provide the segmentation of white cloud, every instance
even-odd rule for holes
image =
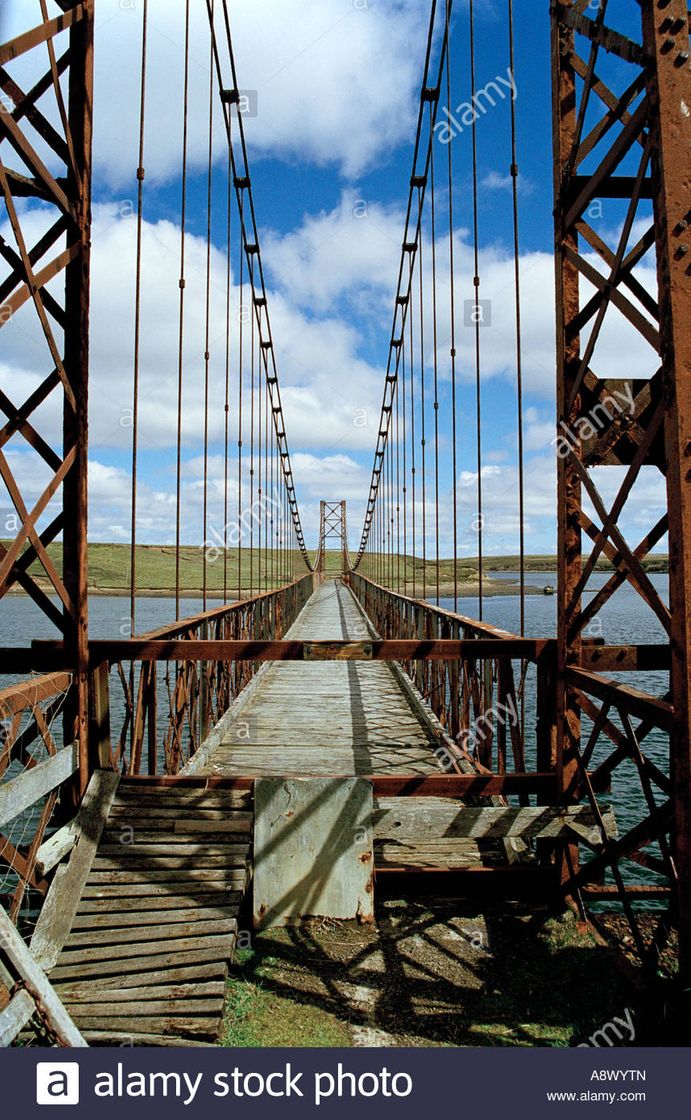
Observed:
[[[480,187],[492,191],[509,191],[512,189],[513,177],[509,174],[503,174],[495,170],[491,170],[480,180]],[[518,189],[520,194],[525,195],[530,195],[534,192],[535,186],[530,180],[523,176],[519,176],[518,181]]]
[[[344,295],[366,319],[374,314],[377,319],[390,313],[393,287],[400,259],[404,212],[398,208],[388,208],[359,196],[357,190],[344,191],[338,206],[332,210],[304,216],[301,225],[285,235],[270,231],[263,241],[269,270],[283,289],[302,305],[319,312],[335,307]]]
[[[252,157],[265,154],[334,168],[352,178],[383,159],[414,127],[420,64],[419,52],[410,45],[423,41],[428,18],[427,6],[416,0],[373,0],[363,4],[348,0],[233,0],[231,18],[240,89],[258,91],[258,116],[245,119]],[[138,135],[141,4],[128,0],[97,0],[95,53],[95,172],[117,189],[129,184],[134,193]],[[149,0],[146,162],[147,182],[164,181],[178,175],[181,155],[185,0]],[[205,0],[191,0],[189,88],[189,166],[192,170],[205,168],[207,155],[209,46],[208,18]],[[33,13],[27,21],[25,0],[4,0],[5,33],[9,38],[36,21]],[[216,25],[225,85],[231,85],[224,47],[225,34],[221,4],[216,5]],[[33,60],[26,58],[12,72],[30,81]],[[216,109],[217,156],[222,159],[222,124]]]

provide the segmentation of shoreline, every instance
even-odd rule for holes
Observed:
[[[487,577],[483,582],[483,598],[518,596],[520,591],[518,580],[494,579]],[[88,590],[89,597],[130,598],[130,590],[126,587],[106,588],[92,585]],[[152,598],[175,598],[175,591],[171,588],[137,588],[137,599]],[[457,586],[458,598],[479,598],[479,582],[475,582],[459,582]],[[180,599],[203,599],[202,589],[181,588]],[[439,598],[452,598],[454,594],[453,583],[440,581]],[[413,598],[422,598],[422,584],[417,582],[414,595],[411,583],[401,594]],[[224,601],[225,597],[222,589],[207,589],[206,600]],[[526,595],[544,595],[541,587],[527,585],[525,589]],[[27,592],[15,584],[7,593],[11,595],[27,596]],[[428,583],[425,589],[427,593],[427,601],[431,601],[430,592],[437,590],[433,583]],[[50,595],[51,586],[41,581],[41,589]],[[239,601],[230,588],[228,602]],[[242,599],[250,597],[248,590],[243,588]]]

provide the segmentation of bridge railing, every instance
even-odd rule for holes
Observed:
[[[129,774],[176,774],[190,760],[207,734],[253,677],[260,663],[248,660],[201,660],[194,658],[172,661],[156,657],[125,661],[119,660],[113,644],[113,654],[92,669],[92,749],[100,765],[110,765]],[[313,590],[314,574],[308,573],[284,587],[199,614],[141,635],[140,641],[165,642],[280,640],[299,614]],[[108,643],[98,647],[108,655]]]
[[[424,641],[430,655],[435,641],[488,640],[487,653],[455,659],[430,658],[401,661],[404,669],[452,739],[485,769],[504,774],[508,767],[516,772],[553,770],[555,765],[555,717],[553,701],[556,642],[524,638],[487,624],[394,592],[351,570],[346,579],[381,638]],[[499,643],[506,643],[506,655],[496,653]],[[529,719],[524,717],[526,696],[530,701]]]
[[[78,768],[78,748],[74,742],[64,747],[61,724],[63,711],[72,681],[71,673],[55,672],[10,685],[0,690],[0,902],[14,922],[26,906],[28,893],[34,899],[44,896],[48,887],[43,857],[43,846],[53,826],[61,788],[66,791],[67,784]]]

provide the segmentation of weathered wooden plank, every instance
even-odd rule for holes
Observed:
[[[386,839],[403,839],[419,842],[424,848],[435,837],[446,840],[455,837],[495,839],[509,837],[527,839],[552,839],[578,829],[591,843],[598,843],[600,836],[591,807],[585,804],[564,807],[544,806],[515,808],[506,806],[471,807],[444,799],[422,798],[379,798],[376,804],[373,824],[375,841]],[[602,813],[608,836],[615,836],[617,831],[613,811],[609,809]]]
[[[190,1000],[194,998],[223,998],[225,993],[225,984],[221,981],[209,981],[195,982],[189,981],[176,984],[161,984],[157,986],[139,986],[102,989],[105,998],[110,1003],[123,1003],[179,1000]],[[87,983],[56,985],[56,990],[64,1003],[69,1004],[83,999],[87,1002],[95,1002],[97,992],[101,990],[96,985]]]
[[[38,961],[49,971],[55,963],[69,932],[84,887],[93,863],[99,841],[120,776],[110,771],[96,771],[92,777],[79,810],[79,836],[68,863],[58,868],[42,909],[31,940],[32,952]]]
[[[174,950],[176,943],[182,940],[186,942],[209,935],[234,933],[237,929],[237,921],[234,917],[210,920],[196,921],[192,924],[184,922],[170,922],[156,924],[145,928],[122,926],[116,931],[112,928],[78,929],[70,933],[65,946],[67,951],[78,945],[111,946],[114,954],[121,953],[125,948],[130,955],[146,955],[160,951],[163,945],[158,943],[168,941]],[[142,943],[142,938],[148,939]]]
[[[44,876],[67,856],[75,845],[78,834],[78,830],[75,819],[59,829],[39,847],[36,858],[36,867],[38,872]]]
[[[494,866],[506,863],[503,851],[498,845],[493,852],[481,850],[476,841],[464,839],[455,839],[432,847],[426,848],[410,843],[396,843],[382,842],[375,846],[375,868],[379,870],[391,868],[441,868],[456,869],[476,867]]]
[[[145,932],[141,927],[154,926],[163,922],[174,923],[196,929],[197,923],[212,920],[222,920],[231,914],[231,908],[225,898],[215,904],[191,907],[180,906],[180,899],[171,899],[172,907],[168,909],[155,909],[142,911],[142,901],[138,902],[138,909],[130,910],[119,905],[111,905],[109,910],[98,914],[78,913],[73,922],[71,938],[79,931],[101,929],[111,931],[117,941],[117,931],[129,927],[136,927],[144,937]]]
[[[121,790],[114,804],[115,812],[123,812],[153,809],[171,812],[181,806],[187,810],[205,812],[230,812],[243,811],[252,803],[252,790],[234,791],[207,789],[200,790],[181,785],[170,785],[158,788],[143,784],[137,787]]]
[[[0,784],[0,827],[13,820],[67,780],[78,769],[78,745],[74,743],[61,749],[53,756],[21,772],[18,776]]]
[[[138,859],[144,856],[169,856],[175,859],[192,856],[210,857],[215,856],[222,858],[236,856],[245,856],[248,850],[247,842],[239,844],[231,840],[227,842],[216,839],[212,845],[197,841],[190,843],[183,841],[177,843],[161,842],[160,836],[150,841],[135,834],[131,842],[109,843],[107,837],[97,850],[99,863],[109,857],[116,856],[126,859],[130,857]]]
[[[221,829],[209,831],[205,829],[191,830],[185,825],[184,830],[160,829],[149,830],[148,826],[133,822],[131,832],[127,831],[128,827],[123,825],[120,829],[107,828],[102,837],[101,850],[113,845],[119,849],[123,847],[130,849],[138,848],[142,845],[162,845],[174,855],[185,845],[226,850],[230,846],[248,849],[248,830],[237,830],[226,825]]]
[[[137,999],[131,998],[129,1002],[113,1001],[106,999],[88,1003],[81,996],[71,1007],[72,1012],[80,1023],[91,1022],[94,1018],[103,1019],[125,1018],[130,1022],[140,1023],[140,1018],[159,1017],[165,1018],[176,1017],[215,1017],[215,1022],[220,1018],[219,1010],[220,1002],[218,996],[211,999],[177,997],[144,1000],[140,1011]]]
[[[173,1033],[169,1034],[144,1033],[140,1031],[124,1031],[111,1028],[101,1030],[84,1030],[84,1036],[90,1043],[120,1045],[124,1042],[129,1046],[174,1047],[207,1047],[209,1042],[177,1035]],[[113,1020],[113,1024],[118,1021]]]
[[[140,1016],[111,1018],[97,1015],[80,1016],[80,1025],[84,1031],[102,1031],[117,1030],[129,1036],[135,1033],[168,1033],[210,1038],[215,1038],[219,1034],[221,1020],[220,1016],[205,1018],[177,1016]]]
[[[200,878],[189,883],[173,881],[149,880],[146,876],[139,882],[106,881],[89,885],[83,890],[82,903],[119,897],[124,900],[128,899],[135,900],[144,896],[151,896],[152,900],[188,897],[192,898],[206,893],[226,896],[243,890],[248,873],[244,870],[234,875],[221,874],[220,878]],[[87,910],[91,908],[85,905],[83,909]]]
[[[148,820],[138,819],[120,823],[109,818],[108,828],[103,841],[123,843],[131,837],[141,840],[146,837],[150,842],[170,841],[171,844],[183,842],[204,842],[207,836],[212,844],[220,839],[222,843],[248,844],[248,839],[251,832],[251,824],[242,822],[238,825],[231,821],[185,822],[176,831],[172,820]],[[131,828],[133,832],[127,832]]]
[[[25,990],[20,990],[11,998],[9,1002],[0,1012],[0,1047],[4,1048],[10,1046],[31,1019],[36,1009],[34,1001]]]
[[[52,987],[44,971],[29,949],[3,909],[0,907],[0,946],[19,976],[30,985],[40,998],[44,1014],[50,1025],[69,1046],[84,1047],[86,1043]]]
[[[189,912],[189,921],[193,918],[195,912],[206,909],[219,910],[236,910],[242,900],[242,892],[225,890],[200,894],[148,895],[144,897],[119,897],[117,903],[113,904],[112,890],[104,892],[106,897],[82,899],[72,928],[79,928],[82,923],[89,919],[99,916],[106,922],[114,910],[124,923],[130,910],[135,915],[145,913],[153,919],[153,915],[157,912],[171,911],[175,913],[185,911]],[[184,885],[179,889],[185,890]]]
[[[202,832],[209,835],[216,833],[221,834],[225,833],[229,835],[239,833],[243,834],[250,833],[252,829],[253,813],[234,813],[227,817],[225,821],[198,821],[192,820],[178,821],[173,834]]]
[[[148,969],[143,972],[135,971],[131,974],[99,975],[86,976],[76,975],[73,980],[56,981],[55,987],[58,992],[65,986],[77,986],[88,991],[108,991],[142,987],[155,993],[159,986],[166,985],[196,983],[201,980],[219,979],[224,986],[228,971],[227,962],[215,959],[204,962],[192,963],[158,969]]]
[[[82,979],[89,976],[105,977],[116,975],[121,983],[125,983],[127,978],[137,976],[137,983],[142,984],[152,973],[159,970],[174,971],[185,965],[198,965],[204,962],[212,962],[216,964],[229,958],[228,946],[229,942],[227,938],[215,939],[213,944],[200,943],[197,948],[191,949],[171,951],[148,957],[113,957],[84,960],[82,952],[69,953],[69,959],[63,960],[51,971],[51,980],[74,979]]]
[[[129,961],[150,956],[164,963],[190,951],[201,953],[208,950],[217,954],[222,958],[228,954],[231,943],[231,930],[226,935],[206,936],[192,936],[185,938],[175,938],[175,944],[149,941],[142,943],[115,945],[109,943],[89,948],[64,949],[58,962],[60,969],[75,964],[85,967],[90,963],[105,961],[111,963]]]
[[[120,855],[99,855],[94,862],[94,871],[117,869],[148,870],[153,858],[159,868],[183,872],[187,870],[222,869],[240,868],[244,866],[246,861],[246,851],[241,853],[207,853],[203,850],[175,856],[156,853],[145,849]]]
[[[153,826],[153,822],[160,822],[160,828],[168,827],[178,819],[180,814],[180,806],[161,807],[157,806],[137,806],[137,808],[119,805],[115,805],[111,810],[109,821],[131,820],[135,819],[139,822],[144,821]],[[185,819],[191,822],[208,822],[212,823],[248,819],[252,818],[251,810],[237,809],[210,809],[194,807],[188,811]]]
[[[210,889],[215,889],[211,884],[228,885],[243,880],[244,870],[236,870],[219,867],[201,870],[196,866],[188,869],[182,868],[161,868],[157,865],[154,870],[146,867],[142,870],[134,867],[109,869],[93,869],[84,890],[84,897],[88,897],[92,888],[98,888],[106,884],[138,885],[147,884],[153,886],[160,884],[169,892],[174,885],[194,891],[196,884],[201,888],[206,884],[210,884]]]

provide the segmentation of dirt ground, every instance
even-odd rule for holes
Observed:
[[[638,1045],[655,1041],[650,1018],[641,1006],[639,994],[600,937],[569,914],[556,917],[515,906],[494,910],[454,900],[382,901],[373,926],[321,920],[253,935],[246,934],[229,982],[223,1045],[232,1046],[573,1046],[585,1043],[606,1024],[631,1021],[631,1028],[610,1031],[613,1045]]]

